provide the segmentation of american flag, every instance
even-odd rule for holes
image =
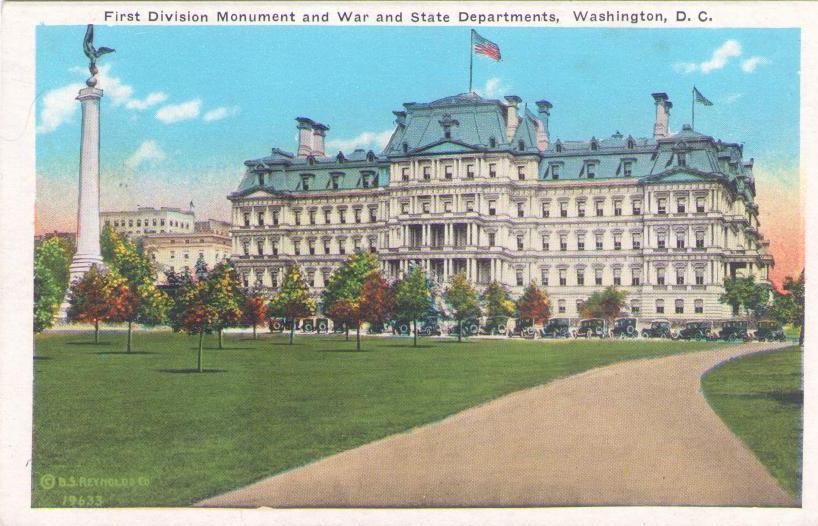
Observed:
[[[499,48],[496,44],[482,36],[474,30],[472,30],[472,44],[474,53],[484,55],[496,61],[501,60],[501,53]]]

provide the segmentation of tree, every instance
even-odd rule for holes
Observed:
[[[481,298],[484,306],[487,318],[504,317],[513,317],[516,307],[515,303],[510,299],[510,295],[505,286],[496,281],[492,281],[487,287],[483,293]]]
[[[253,327],[253,340],[257,339],[257,326],[264,323],[268,315],[268,306],[264,297],[260,294],[256,292],[247,295],[242,308],[242,323]]]
[[[343,300],[350,302],[355,302],[359,299],[363,283],[366,276],[379,269],[379,263],[376,254],[360,251],[353,254],[338,267],[331,275],[321,295],[321,310],[337,324],[344,322],[331,314],[333,304],[338,301]],[[347,338],[348,340],[349,325],[347,325]],[[346,307],[336,311],[344,312]]]
[[[107,320],[111,313],[111,280],[108,273],[99,271],[96,266],[92,266],[90,270],[80,279],[73,283],[69,291],[69,307],[67,311],[67,320],[94,324],[94,343],[99,344],[99,322]]]
[[[770,287],[762,283],[756,283],[754,275],[744,277],[738,276],[725,278],[724,283],[724,292],[719,296],[719,302],[730,305],[733,309],[734,314],[739,315],[739,308],[744,308],[747,314],[756,320],[762,316],[767,310],[770,298]]]
[[[784,292],[774,292],[771,313],[775,318],[783,324],[791,324],[796,327],[800,327],[799,336],[799,344],[804,345],[804,336],[805,314],[804,310],[805,300],[805,280],[803,269],[797,279],[787,276],[783,284]]]
[[[211,333],[213,328],[219,321],[219,313],[210,303],[208,282],[200,281],[196,282],[192,280],[182,285],[178,292],[172,311],[171,320],[173,331],[183,331],[191,335],[198,335],[197,370],[203,373],[203,335]]]
[[[228,262],[219,264],[207,275],[207,279],[203,282],[207,284],[210,305],[214,307],[218,313],[218,320],[213,324],[213,328],[218,334],[218,348],[223,350],[223,330],[228,327],[237,325],[241,320],[242,312],[241,307],[245,301],[245,297],[240,278],[232,265]]]
[[[130,353],[132,346],[132,323],[137,316],[140,300],[134,289],[132,289],[127,279],[110,271],[108,275],[108,283],[110,298],[110,311],[106,318],[107,321],[118,322],[127,322],[128,326],[126,352]]]
[[[195,276],[197,280],[203,280],[207,279],[208,274],[209,270],[206,262],[205,262],[203,253],[200,253],[195,264]]]
[[[309,296],[308,287],[303,279],[300,269],[297,264],[291,264],[286,270],[282,285],[279,291],[270,303],[270,310],[272,315],[282,317],[290,320],[290,331],[289,344],[293,343],[296,319],[313,315],[315,311],[315,301]]]
[[[362,321],[360,307],[360,297],[353,300],[347,299],[339,299],[333,302],[326,313],[332,319],[334,323],[343,324],[347,330],[347,334],[350,327],[356,327],[356,349],[360,351],[360,325]]]
[[[415,265],[410,268],[408,273],[397,285],[395,296],[395,303],[397,315],[408,318],[413,322],[414,336],[413,345],[417,347],[417,319],[426,314],[429,310],[431,299],[431,292],[429,288],[425,273],[419,265]]]
[[[479,317],[481,313],[476,290],[467,279],[465,272],[459,272],[453,276],[451,283],[444,293],[446,301],[453,311],[453,315],[458,325],[458,341],[462,341],[462,334],[463,330],[462,325],[463,320],[470,318]]]
[[[611,325],[616,317],[619,316],[625,304],[625,299],[628,293],[627,291],[618,289],[614,286],[608,286],[604,290],[595,292],[586,300],[581,309],[581,315],[586,318],[601,318],[607,321],[608,325]]]
[[[534,323],[547,321],[550,316],[550,301],[548,297],[542,289],[541,290],[533,280],[525,289],[522,295],[517,302],[517,309],[519,317],[525,319],[532,319]]]
[[[376,324],[381,325],[386,323],[393,315],[395,308],[395,290],[383,277],[379,271],[369,273],[364,281],[361,291],[361,299],[359,307],[361,320],[370,323],[370,326]]]
[[[40,332],[51,326],[56,312],[68,287],[70,258],[69,252],[62,240],[56,237],[52,237],[45,240],[35,248],[34,265],[34,332]]]

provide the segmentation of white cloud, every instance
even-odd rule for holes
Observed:
[[[127,109],[133,109],[143,111],[151,107],[161,103],[168,99],[168,95],[162,92],[152,92],[143,99],[130,99],[125,105]]]
[[[110,74],[111,64],[104,64],[99,66],[98,81],[97,87],[103,89],[105,97],[109,98],[114,106],[120,106],[127,103],[133,95],[134,91],[133,87],[122,82],[120,78]]]
[[[376,132],[366,131],[351,139],[333,139],[326,142],[326,152],[328,153],[338,150],[348,152],[357,148],[372,147],[376,147],[381,150],[385,148],[394,130],[390,130]]]
[[[53,89],[45,93],[40,114],[40,122],[36,129],[37,133],[51,133],[64,123],[72,120],[79,110],[80,104],[75,100],[79,90],[85,86],[82,84],[76,83]]]
[[[145,162],[158,162],[163,160],[167,157],[165,153],[155,140],[145,140],[125,162],[126,168],[135,169]]]
[[[758,56],[754,56],[741,61],[741,69],[746,73],[750,73],[754,72],[759,65],[765,65],[770,63],[771,61],[764,57]]]
[[[169,124],[196,118],[200,115],[202,99],[196,99],[174,105],[168,105],[161,108],[156,112],[155,117],[165,124]]]
[[[743,95],[744,94],[739,93],[735,93],[733,94],[727,95],[724,100],[727,104],[731,104],[739,100]]]
[[[236,115],[239,111],[239,106],[234,106],[232,107],[220,107],[207,111],[202,117],[205,122],[211,122],[220,120],[229,117]]]
[[[742,48],[739,42],[731,39],[724,42],[720,47],[713,51],[710,59],[700,63],[684,62],[675,64],[674,67],[677,71],[688,74],[697,71],[706,74],[712,71],[724,68],[732,58],[742,55]]]
[[[506,84],[499,77],[494,77],[487,80],[485,86],[481,89],[477,89],[476,92],[483,97],[497,97],[506,94],[511,88],[511,86]]]

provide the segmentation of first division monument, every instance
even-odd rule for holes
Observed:
[[[76,251],[69,268],[71,282],[79,279],[94,266],[102,270],[103,264],[100,247],[100,221],[99,217],[100,183],[99,167],[100,123],[100,101],[103,95],[103,90],[96,87],[98,70],[96,60],[103,55],[115,51],[106,47],[94,48],[93,43],[94,27],[89,23],[84,40],[84,51],[89,60],[89,70],[91,75],[86,81],[86,88],[81,89],[77,97],[81,104],[82,112],[80,160],[76,244]],[[60,310],[60,318],[64,320],[68,305],[68,295]]]

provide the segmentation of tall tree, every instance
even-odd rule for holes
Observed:
[[[719,302],[729,305],[733,308],[734,314],[739,315],[739,308],[743,308],[748,315],[756,320],[764,314],[767,310],[771,294],[770,287],[766,284],[756,282],[754,275],[744,277],[738,276],[725,278],[724,283],[724,291],[719,298]]]
[[[417,320],[429,311],[431,299],[431,292],[429,288],[425,273],[419,265],[416,265],[411,267],[408,273],[398,284],[396,288],[395,299],[395,304],[397,315],[412,320],[414,337],[412,345],[417,346]]]
[[[99,344],[99,323],[108,319],[111,314],[111,287],[112,281],[108,273],[99,271],[95,265],[80,279],[72,283],[69,293],[69,307],[67,311],[67,320],[94,324],[94,343]]]
[[[582,316],[586,318],[601,318],[606,320],[609,326],[611,325],[617,316],[619,316],[625,305],[625,299],[628,293],[627,291],[618,289],[614,286],[609,286],[601,291],[594,292],[583,305],[581,311]]]
[[[522,295],[517,302],[517,309],[519,317],[525,319],[532,319],[534,323],[547,321],[550,316],[550,300],[543,290],[532,280],[525,289]]]
[[[516,307],[515,303],[511,300],[510,295],[505,286],[496,281],[491,281],[483,293],[481,298],[485,309],[486,316],[490,318],[501,317],[513,317]]]
[[[784,293],[774,292],[773,304],[771,308],[772,315],[783,324],[791,324],[796,327],[799,327],[799,344],[804,345],[804,336],[805,314],[804,308],[805,302],[805,280],[803,269],[797,279],[787,276],[783,284]]]
[[[268,314],[268,307],[267,302],[263,296],[258,292],[254,292],[246,296],[242,309],[242,323],[252,327],[253,331],[253,340],[257,339],[257,326],[263,324],[267,318]]]
[[[34,260],[34,331],[39,332],[51,326],[56,312],[68,287],[70,258],[71,257],[62,240],[56,237],[51,237],[36,246]]]
[[[361,303],[361,297],[353,299],[338,299],[331,304],[326,314],[337,324],[343,324],[347,331],[347,335],[350,327],[356,328],[356,349],[360,351],[360,327],[362,320],[360,307]]]
[[[308,286],[304,281],[300,269],[297,264],[291,264],[287,269],[281,286],[278,293],[274,297],[270,304],[270,310],[272,315],[290,320],[290,330],[289,343],[292,344],[294,339],[295,324],[297,319],[313,315],[315,311],[315,301],[310,297]]]
[[[180,287],[177,293],[171,316],[172,327],[174,331],[183,331],[191,335],[198,335],[197,369],[199,373],[203,371],[203,342],[204,334],[212,332],[213,328],[219,321],[219,311],[210,303],[208,283],[204,281],[194,281],[190,280]]]
[[[462,341],[462,337],[463,329],[462,324],[463,320],[471,318],[479,317],[481,313],[477,292],[467,279],[465,272],[458,272],[452,279],[444,294],[447,302],[453,312],[453,316],[457,322],[458,326],[458,341]]]
[[[395,289],[384,278],[379,271],[369,273],[363,283],[360,296],[361,298],[359,307],[361,320],[371,325],[383,325],[394,315],[395,305]]]
[[[337,324],[343,323],[343,321],[332,316],[331,312],[348,313],[348,304],[339,309],[332,309],[333,304],[338,301],[356,302],[360,296],[363,283],[367,275],[379,269],[379,261],[375,254],[359,251],[349,256],[331,275],[322,292],[320,304],[321,310]],[[350,325],[347,325],[347,340]]]
[[[209,302],[219,313],[217,321],[213,325],[213,329],[218,333],[218,348],[223,350],[223,329],[240,324],[242,312],[241,307],[245,301],[245,297],[240,277],[231,263],[227,262],[218,264],[207,276],[205,281],[207,285]]]

